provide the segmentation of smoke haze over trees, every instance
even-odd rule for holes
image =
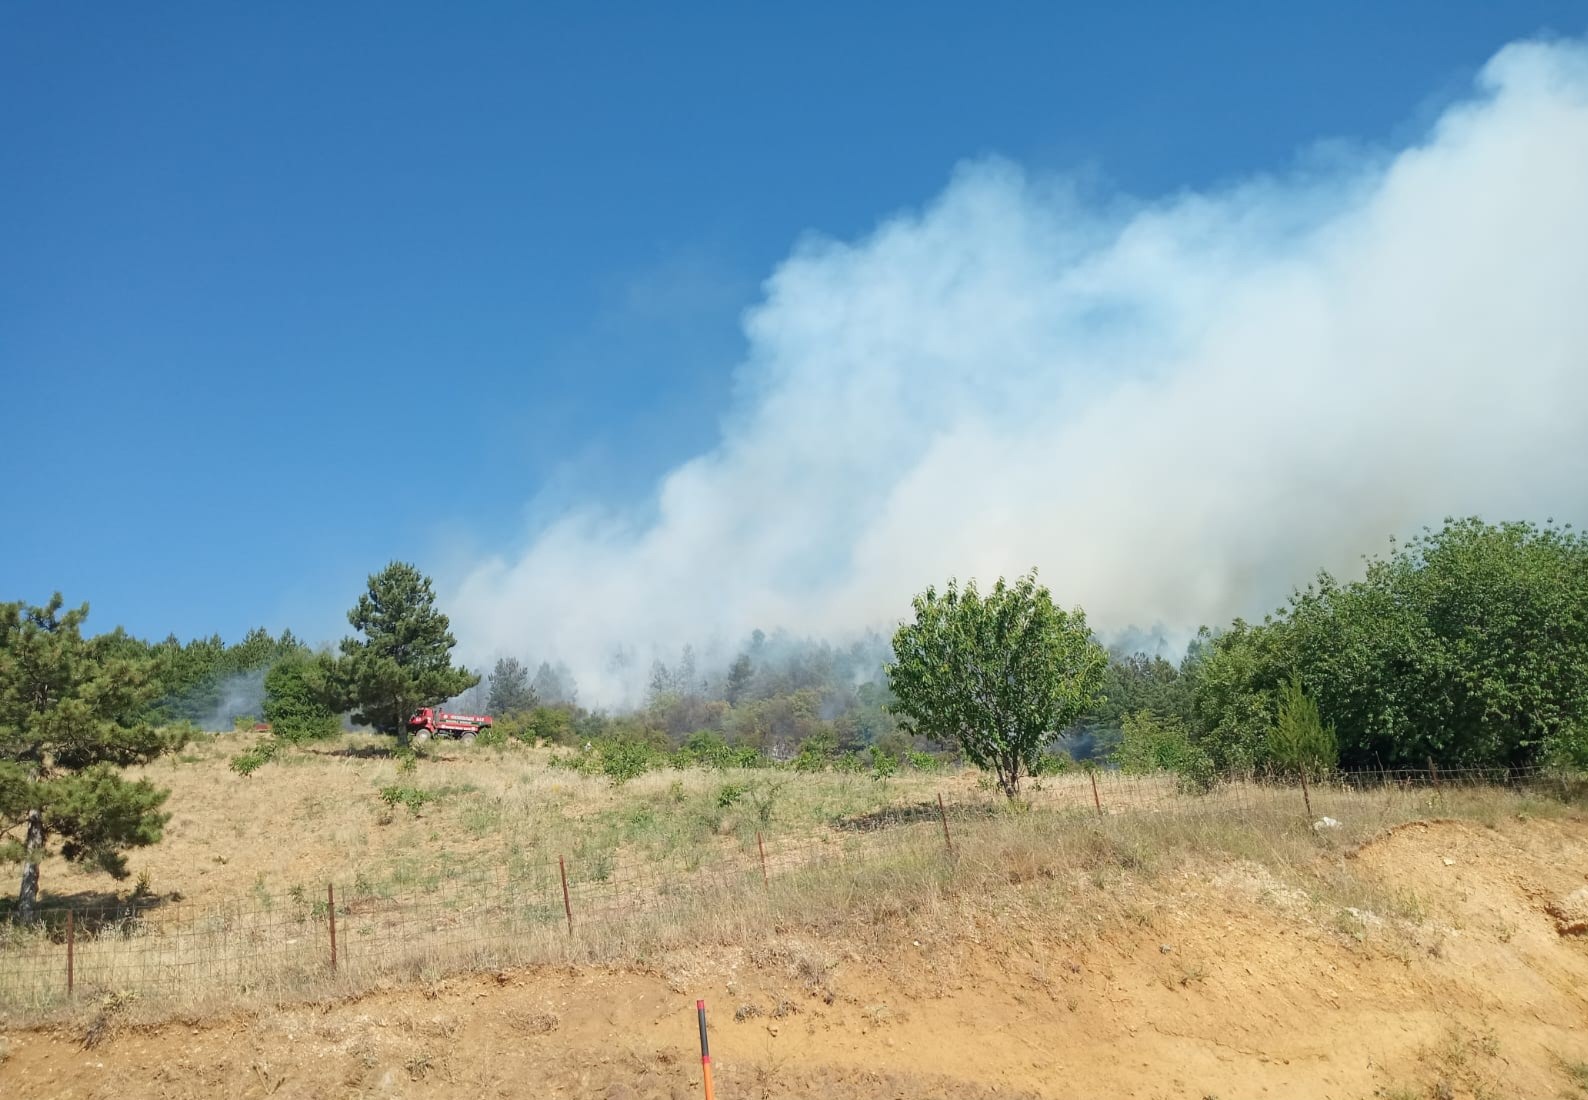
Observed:
[[[442,594],[470,662],[479,667],[510,654],[567,663],[588,705],[642,704],[657,658],[676,671],[681,645],[693,644],[698,668],[728,668],[755,627],[845,642],[867,628],[890,630],[913,593],[946,577],[1012,577],[1035,563],[1061,602],[1082,604],[1104,640],[1164,625],[1172,659],[1198,625],[1262,612],[1319,564],[1345,574],[1365,547],[1448,514],[1502,517],[1588,514],[1588,371],[1582,370],[1588,312],[1588,52],[1580,41],[1514,43],[1494,56],[1470,91],[1403,147],[1366,149],[1335,142],[1300,154],[1294,164],[1214,190],[1145,200],[991,159],[964,164],[940,196],[851,242],[811,236],[766,280],[764,297],[747,315],[737,403],[713,446],[659,478],[652,498],[631,507],[583,506],[530,533],[525,546],[443,578]]]

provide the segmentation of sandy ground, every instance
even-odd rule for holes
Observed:
[[[1588,938],[1573,930],[1572,915],[1588,896],[1588,826],[1536,821],[1493,828],[1450,822],[1403,827],[1363,848],[1355,866],[1405,890],[1426,910],[1420,920],[1392,930],[1374,913],[1328,920],[1248,866],[1190,870],[1156,886],[1137,920],[1120,920],[1079,942],[1052,934],[1027,906],[1001,914],[983,901],[975,921],[935,938],[917,925],[871,929],[863,948],[776,932],[754,947],[699,947],[624,969],[528,969],[380,991],[349,1002],[284,1007],[246,1015],[136,1027],[112,1009],[96,1020],[0,1036],[0,1094],[9,1097],[597,1097],[626,1100],[701,1096],[693,1001],[708,1000],[719,1097],[1026,1097],[1241,1098],[1588,1097]]]

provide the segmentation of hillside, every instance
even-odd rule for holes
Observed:
[[[696,924],[651,916],[567,935],[556,918],[536,956],[472,972],[439,962],[268,999],[227,990],[183,1001],[91,988],[72,1010],[33,1022],[13,1012],[4,1028],[0,1089],[8,1095],[101,1097],[318,1096],[363,1090],[378,1096],[699,1096],[693,1000],[709,1001],[720,1097],[1430,1097],[1588,1097],[1588,938],[1583,937],[1588,821],[1573,805],[1504,790],[1315,795],[1343,825],[1319,832],[1292,811],[1168,796],[1098,815],[1040,803],[1064,796],[1062,782],[1027,815],[953,820],[957,841],[952,862],[930,852],[935,822],[897,823],[866,838],[878,851],[780,893],[775,867],[768,899],[743,898],[741,886],[707,899],[714,915]],[[187,907],[258,888],[399,872],[422,846],[428,866],[490,864],[537,830],[549,846],[611,855],[617,867],[665,858],[670,845],[739,850],[737,806],[703,821],[730,776],[698,772],[651,775],[620,788],[546,767],[543,753],[453,750],[421,769],[420,783],[447,793],[414,814],[388,811],[373,793],[392,766],[353,742],[345,755],[312,756],[243,780],[224,772],[222,745],[164,767],[177,811],[167,843],[138,859],[156,892],[181,891]],[[873,782],[862,777],[788,776],[765,829],[776,839],[810,842],[816,828],[948,792],[951,802],[979,795],[973,774]],[[50,866],[46,888],[86,896],[109,885]],[[1102,798],[1120,802],[1128,788],[1103,786]]]

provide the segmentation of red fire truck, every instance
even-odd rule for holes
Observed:
[[[493,725],[490,715],[468,715],[447,713],[427,706],[421,709],[410,718],[408,724],[411,741],[424,742],[433,737],[451,737],[466,742],[472,742],[480,731]]]

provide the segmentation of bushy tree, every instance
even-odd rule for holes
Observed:
[[[119,877],[125,875],[125,850],[158,842],[169,815],[160,811],[169,794],[145,780],[128,782],[117,769],[151,761],[179,744],[146,721],[148,707],[157,689],[152,660],[127,657],[118,637],[84,638],[81,628],[89,606],[63,611],[63,598],[58,593],[43,607],[0,603],[0,859],[23,864],[18,900],[19,914],[30,919],[37,900],[40,862],[55,839],[67,861],[91,863]]]
[[[335,698],[334,669],[329,660],[315,657],[305,650],[277,660],[265,677],[264,719],[270,724],[272,735],[293,744],[333,737],[341,731],[340,720],[330,701]]]
[[[511,657],[498,659],[489,680],[488,709],[493,716],[504,716],[532,710],[539,702],[531,683],[528,669],[516,659]]]
[[[1123,773],[1140,775],[1163,771],[1178,775],[1185,785],[1197,790],[1204,790],[1213,782],[1215,771],[1212,760],[1201,746],[1195,743],[1184,723],[1175,717],[1163,718],[1145,709],[1123,716],[1121,742],[1112,756]]]
[[[370,576],[367,591],[348,614],[349,623],[364,636],[343,638],[338,671],[343,696],[355,710],[354,720],[406,739],[408,718],[419,708],[438,704],[477,684],[480,677],[451,665],[451,651],[457,643],[449,631],[449,619],[436,608],[432,582],[409,563],[393,562],[383,572]]]
[[[1347,767],[1422,767],[1430,757],[1447,766],[1521,766],[1558,757],[1588,721],[1588,540],[1566,528],[1519,523],[1491,525],[1475,519],[1452,520],[1369,562],[1362,580],[1344,583],[1325,573],[1261,626],[1237,625],[1213,640],[1198,675],[1195,705],[1211,750],[1220,763],[1269,763],[1283,686],[1295,675],[1306,684],[1323,720],[1337,729],[1341,764]]]
[[[1033,572],[1008,585],[1002,578],[984,598],[972,580],[961,588],[952,579],[942,593],[931,587],[914,599],[915,621],[901,625],[893,639],[894,662],[886,667],[897,710],[908,732],[932,738],[956,740],[968,760],[995,773],[1001,790],[1011,799],[1018,796],[1021,778],[1037,768],[1043,745],[1093,705],[1102,685],[1108,655],[1092,637],[1081,608],[1068,612],[1056,606]]]

